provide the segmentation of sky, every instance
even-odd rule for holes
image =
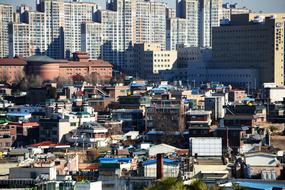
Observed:
[[[251,10],[257,12],[257,11],[270,12],[285,12],[285,0],[223,0],[224,3],[228,2],[231,3],[239,3],[237,4],[241,7],[245,6]],[[24,3],[25,4],[29,4],[30,6],[34,6],[36,1],[37,0],[0,0],[0,3],[11,3],[16,6],[17,5]],[[157,0],[166,2],[169,6],[174,8],[175,6],[175,1],[177,0]],[[87,0],[90,1],[95,2],[99,4],[104,8],[105,8],[105,0]]]

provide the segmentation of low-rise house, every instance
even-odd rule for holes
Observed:
[[[253,178],[262,179],[275,180],[279,178],[281,174],[281,171],[283,168],[277,158],[277,156],[278,155],[261,152],[257,152],[253,153],[248,153],[244,155],[244,162],[245,162],[248,173],[248,177]]]
[[[178,161],[174,160],[167,159],[163,159],[163,177],[178,177],[179,173],[179,170],[180,166]],[[157,177],[157,160],[148,160],[144,162],[143,163],[144,173],[144,177]]]
[[[212,182],[216,180],[220,180],[227,179],[230,175],[230,174],[227,168],[227,165],[222,162],[221,158],[205,157],[198,157],[195,161],[193,165],[193,168],[188,177],[192,178],[201,179],[206,182]]]
[[[66,135],[66,141],[71,144],[76,146],[89,147],[105,147],[107,144],[108,139],[107,138],[108,129],[107,129],[100,124],[96,122],[88,122],[90,123],[85,123],[76,129],[75,129]]]
[[[158,154],[172,154],[176,152],[176,151],[180,149],[178,148],[176,148],[176,147],[165,144],[158,144],[160,145],[155,145],[149,148],[149,156],[152,157],[157,155]]]
[[[143,115],[143,110],[137,109],[115,109],[117,110],[112,110],[112,119],[114,120],[121,121],[123,122],[122,127],[123,132],[126,133],[130,131],[138,131],[143,132],[145,129],[145,121]]]
[[[210,127],[212,123],[211,115],[212,113],[211,111],[197,110],[190,110],[185,113],[185,125],[189,132],[189,136],[192,137],[206,137],[211,135],[210,132],[211,128]]]
[[[229,96],[228,94],[229,98],[229,101],[232,102],[241,102],[243,99],[247,97],[247,95],[245,90],[233,89],[229,91]]]
[[[46,161],[40,160],[42,161],[36,162],[34,163],[32,168],[31,166],[26,167],[22,167],[10,168],[9,173],[9,179],[38,179],[36,178],[50,180],[55,180],[57,176],[56,168],[53,161]]]
[[[71,124],[68,120],[60,119],[41,119],[39,122],[39,139],[40,141],[44,141],[61,142],[65,140],[64,137],[64,135],[68,134],[70,131],[76,128],[76,126],[71,126]]]

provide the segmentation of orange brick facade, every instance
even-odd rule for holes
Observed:
[[[91,75],[95,73],[98,80],[109,81],[112,77],[112,65],[106,61],[100,60],[89,60],[88,53],[76,52],[72,61],[62,60],[57,60],[50,58],[46,56],[33,56],[27,60],[19,58],[8,58],[0,59],[0,73],[2,81],[9,78],[9,82],[14,82],[19,75],[23,77],[25,73],[28,75],[36,75],[40,76],[44,80],[53,80],[59,77],[66,78],[71,78],[76,75],[80,75],[84,77]]]

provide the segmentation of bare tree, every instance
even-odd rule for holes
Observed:
[[[41,77],[37,75],[29,75],[31,76],[27,77],[28,81],[28,84],[29,88],[38,88],[42,86],[43,81]]]
[[[99,77],[98,73],[94,72],[86,76],[85,77],[85,81],[93,85],[95,85],[100,84],[101,80],[100,79],[100,75]]]
[[[9,83],[11,79],[10,75],[6,72],[5,72],[2,74],[1,81]]]
[[[58,87],[61,88],[65,86],[66,85],[72,85],[73,83],[71,78],[61,77],[57,77],[59,78],[56,78],[55,82],[56,82]]]
[[[26,78],[24,71],[19,71],[19,70],[15,73],[14,78],[14,82],[17,84],[21,83],[19,82],[22,81],[23,78]]]

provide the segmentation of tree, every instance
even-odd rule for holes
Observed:
[[[27,77],[29,88],[38,88],[42,86],[43,81],[41,77],[37,75],[31,75]]]
[[[24,77],[25,79],[25,75],[24,71],[17,70],[17,71],[14,76],[14,82],[17,84],[21,83],[19,82],[22,81]]]
[[[58,87],[61,88],[62,88],[66,85],[72,85],[73,83],[71,78],[61,77],[59,77],[55,79],[55,83],[56,82]]]
[[[98,73],[94,72],[90,74],[85,77],[86,82],[87,82],[93,85],[100,84],[101,80],[100,82],[100,75],[99,77]]]
[[[194,181],[190,184],[191,185],[186,186],[186,190],[208,190],[208,186],[202,181],[200,180],[196,180]]]
[[[85,81],[85,79],[82,75],[78,74],[77,74],[73,76],[72,77],[73,82],[81,82]]]
[[[246,190],[246,188],[244,187],[242,187],[238,184],[233,184],[233,188],[232,186],[233,190]]]
[[[165,178],[157,182],[152,186],[147,188],[144,189],[146,190],[185,190],[185,188],[183,183],[184,182],[180,180],[175,178]]]
[[[1,79],[0,77],[1,81],[9,83],[11,79],[10,75],[6,72],[4,72],[1,77]]]

